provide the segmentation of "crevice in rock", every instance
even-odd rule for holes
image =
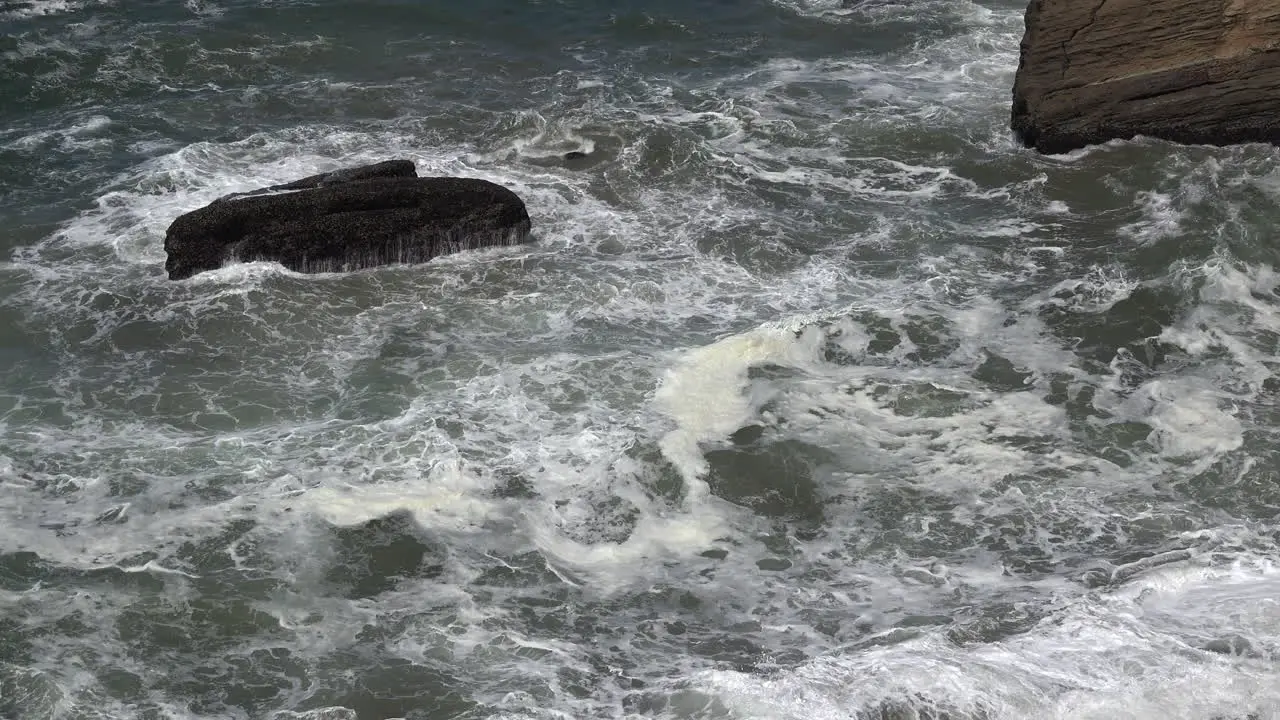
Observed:
[[[1093,9],[1091,10],[1089,19],[1080,27],[1074,30],[1066,42],[1067,45],[1072,45],[1080,33],[1094,25],[1100,12],[1109,0],[1099,0]]]
[[[1062,54],[1062,67],[1060,80],[1065,80],[1067,74],[1070,68],[1072,55],[1070,49],[1081,32],[1093,26],[1101,10],[1109,0],[1098,0],[1097,4],[1092,8],[1089,18],[1084,24],[1072,31],[1069,37],[1062,44],[1061,50]]]
[[[1168,0],[1153,4],[1099,0],[1031,0],[1025,18],[1026,25],[1014,87],[1010,126],[1022,142],[1050,155],[1090,145],[1142,135],[1183,143],[1226,145],[1259,141],[1280,144],[1275,118],[1280,115],[1280,96],[1273,92],[1280,74],[1280,9],[1274,0]]]

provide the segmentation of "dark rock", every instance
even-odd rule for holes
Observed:
[[[1027,9],[1019,65],[1013,89],[1012,128],[1023,143],[1046,153],[1064,152],[1091,144],[1143,135],[1184,143],[1223,145],[1255,141],[1280,143],[1280,45],[1280,5],[1272,0],[1031,0]]]
[[[341,169],[306,177],[292,182],[252,191],[227,195],[217,201],[223,201],[236,198],[296,190],[310,189],[330,186],[343,183],[380,178],[417,178],[416,168],[413,162],[408,160],[392,160],[370,165]]]
[[[588,153],[581,151],[571,151],[563,154],[563,159],[567,161],[581,160],[588,158]]]
[[[205,207],[178,217],[169,227],[165,241],[169,279],[178,280],[234,262],[275,261],[298,272],[348,271],[391,264],[424,262],[436,256],[458,251],[528,242],[531,224],[524,202],[511,190],[481,179],[443,177],[419,178],[411,161],[390,161],[378,164],[335,171],[260,190],[223,197]]]
[[[785,558],[766,558],[758,560],[756,564],[759,569],[766,571],[773,571],[775,572],[784,571],[792,567],[792,562]]]

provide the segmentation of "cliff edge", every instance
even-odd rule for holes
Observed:
[[[1025,29],[1013,91],[1012,129],[1024,144],[1046,153],[1058,153],[1105,141],[1145,135],[1183,143],[1223,145],[1255,141],[1280,144],[1280,0],[1031,0],[1025,16]]]

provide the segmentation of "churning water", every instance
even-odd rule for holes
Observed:
[[[24,720],[502,718],[1217,719],[1280,718],[1280,456],[1278,445],[1280,151],[1257,146],[1215,149],[1136,140],[1049,159],[1019,148],[1005,129],[1024,6],[1015,0],[883,0],[587,1],[36,0],[0,3],[0,539],[0,717]],[[481,177],[512,187],[529,203],[536,243],[345,275],[299,275],[270,264],[237,265],[174,284],[163,275],[162,233],[175,216],[225,194],[391,157],[414,159],[420,173]]]

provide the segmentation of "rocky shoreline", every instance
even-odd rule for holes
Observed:
[[[1112,140],[1148,136],[1181,143],[1223,145],[1251,142],[1280,143],[1280,41],[1280,3],[1261,0],[1031,0],[1025,14],[1025,30],[1013,92],[1011,124],[1016,136],[1027,146],[1046,153],[1060,153]]]

